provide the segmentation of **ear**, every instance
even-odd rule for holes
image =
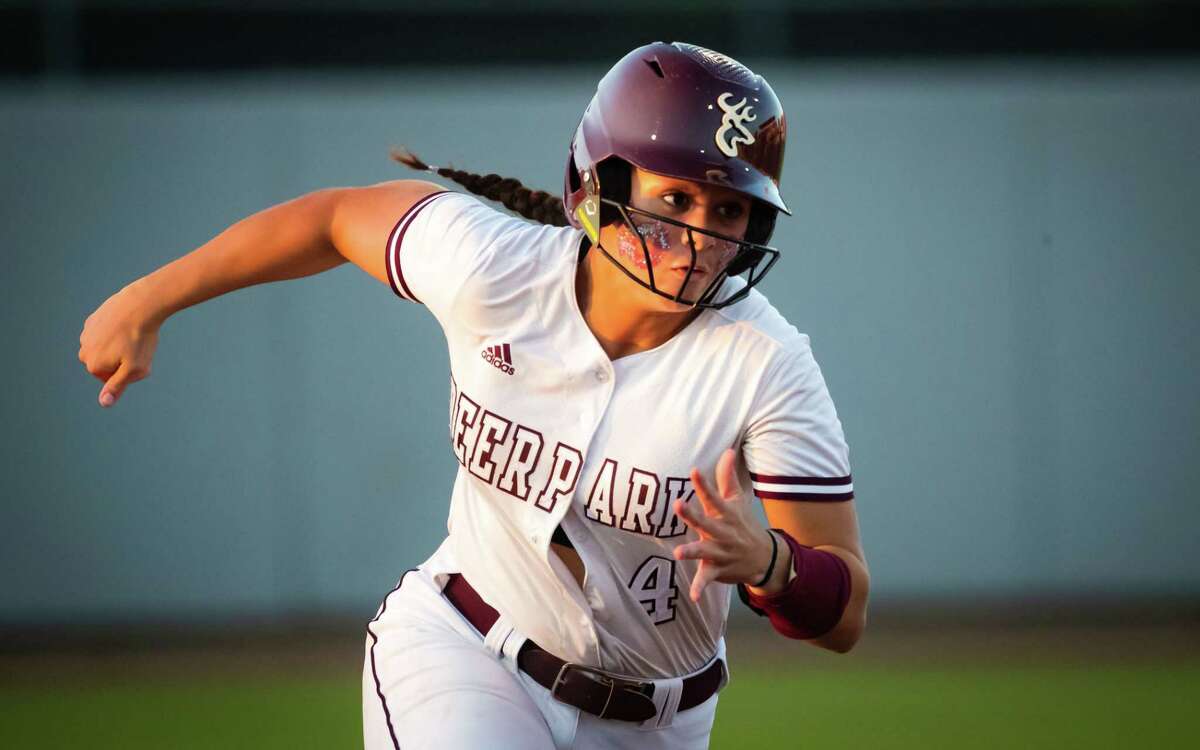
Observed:
[[[757,244],[767,244],[773,234],[778,214],[778,209],[754,199],[751,204],[749,217],[745,235],[747,241]]]
[[[622,159],[615,157],[610,157],[596,165],[595,171],[602,197],[627,206],[630,202],[634,167]],[[613,211],[609,206],[603,206],[601,216],[601,225],[606,224],[614,220],[619,220],[619,216],[609,216]]]

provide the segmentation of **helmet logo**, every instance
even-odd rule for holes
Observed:
[[[707,169],[705,173],[706,179],[712,182],[727,185],[732,185],[728,173],[723,169]]]
[[[719,150],[728,157],[737,157],[737,143],[752,145],[755,141],[754,136],[745,128],[744,123],[756,120],[758,116],[752,114],[754,108],[746,104],[747,100],[744,96],[738,103],[730,105],[729,101],[734,95],[729,92],[725,92],[718,97],[717,104],[723,112],[722,122],[715,134],[715,141]]]

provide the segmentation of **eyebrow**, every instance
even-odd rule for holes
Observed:
[[[703,190],[689,185],[683,186],[673,185],[654,189],[649,192],[661,195],[671,192],[684,192],[692,196],[705,194]],[[730,196],[724,199],[718,199],[715,203],[723,205],[734,205],[743,206],[740,196]]]

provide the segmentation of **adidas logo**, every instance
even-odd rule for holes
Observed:
[[[496,368],[508,375],[515,375],[515,369],[512,363],[512,359],[509,344],[506,343],[487,347],[481,352],[481,357]]]

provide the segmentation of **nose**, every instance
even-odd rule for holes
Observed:
[[[709,251],[719,248],[725,243],[717,238],[702,231],[691,231],[685,230],[683,240],[684,247],[687,248],[690,237],[690,242],[695,248],[697,254],[703,254]],[[696,229],[703,230],[708,228],[705,225],[696,223],[691,225]]]
[[[682,217],[682,221],[698,229],[712,231],[715,223],[706,207],[701,205],[693,205],[687,213]],[[707,237],[702,235],[697,238],[698,245],[703,236],[707,241]]]

